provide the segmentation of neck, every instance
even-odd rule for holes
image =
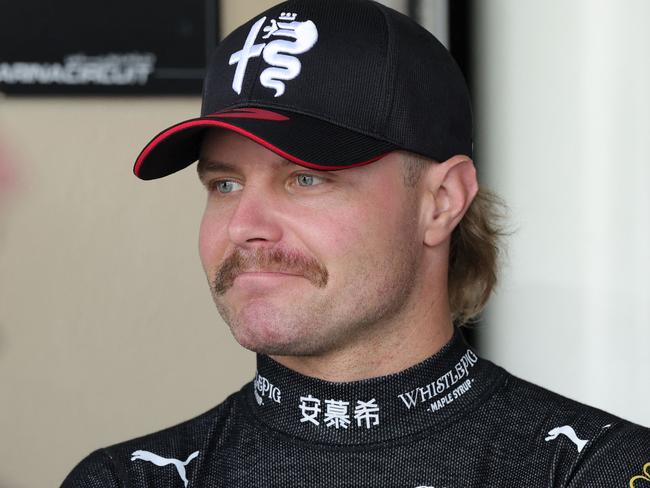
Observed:
[[[460,414],[473,408],[495,387],[500,374],[490,363],[479,359],[464,341],[459,330],[455,329],[451,338],[439,351],[420,362],[399,372],[356,381],[332,382],[304,375],[285,367],[266,355],[257,353],[257,373],[254,381],[244,386],[243,390],[252,419],[264,427],[291,437],[326,444],[370,444],[424,432],[434,428],[442,428]]]

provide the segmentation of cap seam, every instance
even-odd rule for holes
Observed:
[[[397,44],[393,42],[393,38],[390,21],[387,14],[382,5],[375,2],[370,2],[374,7],[381,12],[386,28],[386,35],[387,39],[386,44],[385,66],[384,67],[385,71],[382,84],[382,89],[386,103],[379,106],[384,109],[382,115],[376,119],[373,130],[384,132],[388,124],[389,114],[391,114],[394,97],[394,92],[395,70],[392,65],[394,60],[394,66],[397,67],[397,62],[393,58],[398,57]],[[395,53],[391,56],[393,44],[395,45]]]

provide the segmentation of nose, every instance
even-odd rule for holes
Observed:
[[[278,218],[280,210],[278,201],[271,191],[260,187],[247,186],[243,189],[237,205],[229,221],[228,228],[229,237],[234,244],[244,247],[257,246],[259,241],[273,243],[278,242],[282,237],[282,227]]]

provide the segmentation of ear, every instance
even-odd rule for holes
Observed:
[[[458,224],[466,212],[478,191],[478,185],[475,168],[471,159],[463,155],[456,155],[442,163],[434,164],[429,168],[424,179],[423,202],[424,242],[428,246],[433,247],[450,238],[452,231]]]

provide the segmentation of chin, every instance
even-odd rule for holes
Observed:
[[[314,331],[305,326],[306,319],[284,311],[265,300],[256,300],[250,302],[240,310],[222,308],[222,317],[228,325],[235,340],[244,348],[253,352],[269,355],[309,355],[313,353],[315,338],[310,336]]]
[[[246,349],[256,353],[268,355],[283,356],[304,356],[313,354],[313,344],[306,338],[295,332],[285,328],[279,328],[276,326],[266,326],[259,324],[249,324],[244,327],[231,327],[231,331],[235,339],[240,345]]]
[[[282,325],[284,321],[271,320],[267,317],[255,320],[250,317],[240,317],[230,324],[231,331],[236,341],[244,348],[254,352],[268,355],[273,354],[285,354],[295,348],[296,339],[295,334]]]
[[[284,342],[276,342],[266,341],[256,338],[249,340],[249,338],[238,338],[236,335],[235,338],[241,346],[250,351],[261,354],[270,355],[299,355],[298,347],[296,344]]]

